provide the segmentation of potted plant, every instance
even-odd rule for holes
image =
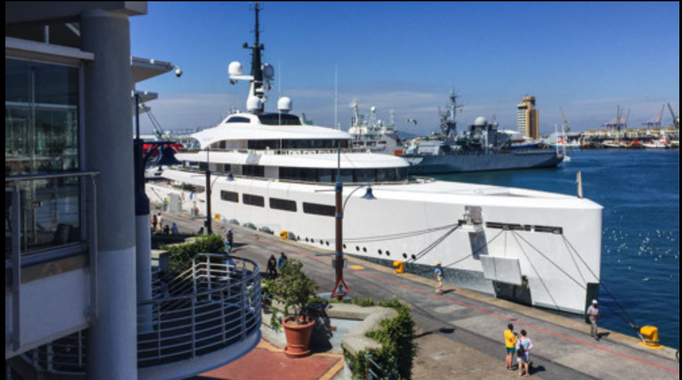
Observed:
[[[273,301],[277,302],[282,309],[278,310],[273,302],[271,309],[273,313],[272,320],[273,327],[279,328],[278,312],[282,311],[285,317],[281,322],[285,332],[287,343],[285,354],[290,357],[303,357],[310,354],[309,344],[312,331],[315,321],[311,317],[307,305],[319,286],[301,270],[303,264],[298,260],[290,259],[275,279],[266,281],[266,287]]]

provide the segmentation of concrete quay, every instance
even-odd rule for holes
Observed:
[[[503,333],[508,323],[513,323],[517,332],[525,328],[534,346],[530,353],[532,364],[531,377],[549,379],[679,379],[679,363],[675,358],[676,350],[669,348],[653,350],[638,345],[639,339],[600,328],[600,340],[596,341],[589,336],[590,326],[584,323],[475,292],[445,285],[443,294],[435,294],[435,281],[409,274],[396,275],[392,269],[347,256],[349,263],[343,276],[352,297],[370,297],[374,299],[388,299],[396,297],[409,303],[418,329],[417,336],[420,349],[414,363],[413,379],[445,379],[460,378],[483,379],[505,379],[518,376],[518,371],[506,371]],[[235,245],[233,255],[251,259],[259,263],[263,272],[270,254],[278,257],[280,252],[303,262],[305,272],[318,283],[321,292],[331,292],[334,285],[334,269],[331,264],[331,256],[318,256],[330,252],[237,226],[229,226],[233,229]],[[204,220],[164,213],[167,222],[176,222],[182,231],[196,232]],[[224,236],[225,231],[216,226],[213,231]],[[239,379],[236,373],[230,379]]]

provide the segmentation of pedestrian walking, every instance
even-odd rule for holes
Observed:
[[[173,223],[171,229],[171,233],[174,234],[178,234],[179,232],[179,230],[176,224],[177,223]]]
[[[162,230],[163,228],[163,218],[160,212],[157,215],[157,221],[159,230]]]
[[[434,277],[437,282],[437,285],[435,291],[438,295],[442,293],[442,286],[443,286],[442,282],[443,276],[443,272],[441,266],[441,262],[437,260],[436,266],[434,270]]]
[[[287,257],[284,252],[281,252],[280,256],[278,260],[278,269],[281,270],[283,269],[285,265],[288,258]]]
[[[233,246],[233,233],[231,228],[227,233],[226,236],[227,241],[231,249]]]
[[[591,324],[591,334],[590,332],[591,337],[595,338],[595,340],[599,341],[599,338],[597,328],[597,323],[600,316],[601,312],[598,306],[598,303],[596,299],[594,299],[591,306],[587,309],[587,313],[589,320]]]
[[[268,260],[267,267],[268,274],[270,279],[275,279],[277,275],[277,261],[274,255],[271,255],[270,259]]]
[[[508,329],[504,331],[504,335],[506,351],[506,368],[509,370],[513,370],[513,357],[516,352],[516,345],[518,338],[518,334],[513,331],[514,328],[513,324],[508,324]]]
[[[156,231],[158,223],[158,220],[156,214],[152,215],[151,223],[152,227],[152,231]]]
[[[523,376],[524,370],[525,368],[525,376],[530,376],[530,370],[529,372],[530,362],[529,352],[533,346],[531,339],[527,337],[527,333],[525,330],[521,330],[521,336],[518,338],[516,346],[517,359],[519,371],[519,376]]]

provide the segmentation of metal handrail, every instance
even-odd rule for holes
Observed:
[[[53,174],[48,174],[26,175],[5,177],[5,182],[17,182],[38,180],[51,179],[65,178],[76,177],[87,177],[85,176],[93,177],[97,176],[102,173],[98,171],[90,171],[86,172],[68,172]]]
[[[236,265],[234,269],[222,262],[227,256],[220,254],[199,254],[192,262],[192,267],[175,280],[189,282],[188,286],[181,288],[192,293],[175,294],[138,303],[138,368],[150,368],[189,360],[231,347],[245,341],[260,330],[261,320],[261,306],[260,269],[257,263],[251,260],[230,256]],[[65,374],[82,374],[85,370],[86,339],[75,334],[34,350],[33,354],[23,356],[39,370]]]

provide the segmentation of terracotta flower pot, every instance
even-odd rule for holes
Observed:
[[[285,355],[292,358],[298,358],[308,356],[311,352],[309,348],[311,335],[315,321],[313,320],[306,324],[301,325],[291,324],[295,317],[291,316],[286,318],[282,321],[282,325],[284,328],[287,342],[287,346],[284,350]]]

